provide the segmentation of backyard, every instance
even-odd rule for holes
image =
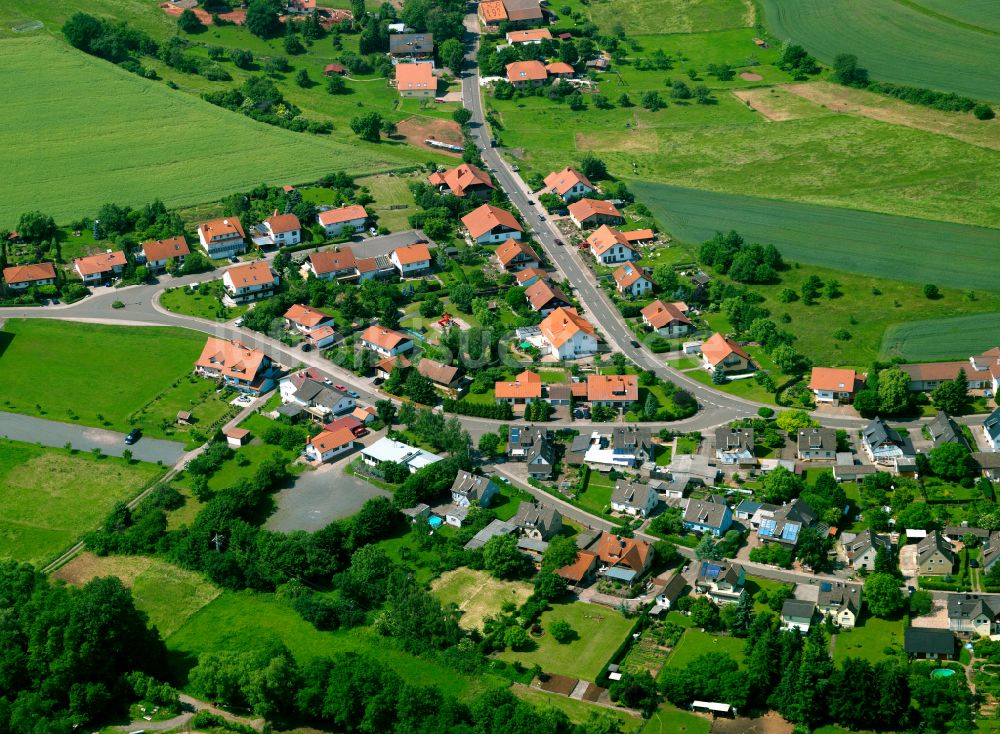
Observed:
[[[622,734],[629,734],[633,732],[644,731],[642,719],[623,712],[601,707],[595,704],[561,695],[546,692],[515,683],[512,691],[520,698],[530,703],[539,709],[553,708],[563,712],[575,723],[586,723],[593,717],[609,717],[619,724]]]
[[[860,626],[838,632],[833,639],[833,655],[835,663],[841,663],[847,657],[859,657],[874,663],[884,659],[889,648],[893,648],[897,655],[902,654],[903,636],[904,626],[902,620],[888,620],[876,618],[864,613]]]
[[[70,546],[84,533],[96,528],[117,501],[128,501],[165,471],[159,466],[140,462],[127,463],[122,459],[110,457],[96,458],[93,454],[63,449],[43,448],[35,445],[0,439],[0,507],[4,508],[0,522],[0,557],[42,565]]]
[[[667,668],[684,668],[694,659],[704,654],[718,652],[728,654],[741,664],[743,663],[745,641],[740,638],[717,636],[690,627],[683,634],[680,641],[671,654],[666,663]]]
[[[530,651],[507,650],[497,656],[509,663],[517,660],[527,667],[538,664],[544,672],[554,673],[594,681],[612,654],[622,642],[634,624],[634,620],[627,619],[619,612],[603,607],[580,602],[556,604],[542,615],[540,623],[546,633],[535,641],[537,647]],[[553,623],[560,620],[568,622],[578,636],[574,641],[565,644],[557,642],[547,631]]]

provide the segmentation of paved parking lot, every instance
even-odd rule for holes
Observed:
[[[299,476],[291,487],[281,490],[275,497],[278,510],[267,520],[266,527],[270,530],[287,533],[298,530],[313,532],[321,529],[333,521],[356,514],[367,500],[379,496],[391,497],[390,493],[356,477],[345,474],[343,470],[347,463],[358,456],[353,453],[347,460],[322,466],[312,471],[308,471]]]

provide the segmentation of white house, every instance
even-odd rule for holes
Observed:
[[[690,331],[693,327],[692,321],[687,315],[687,305],[682,302],[666,303],[660,300],[656,300],[640,311],[644,324],[660,335],[672,338],[682,336]]]
[[[303,276],[310,274],[321,280],[332,280],[343,277],[357,276],[358,272],[358,262],[352,248],[345,246],[328,250],[312,253],[308,257],[304,266]]]
[[[3,280],[11,290],[24,290],[31,287],[56,284],[56,272],[52,263],[44,262],[33,264],[7,267],[3,271]]]
[[[334,327],[334,317],[320,310],[294,303],[284,315],[286,327],[293,328],[304,335],[308,335],[324,327]]]
[[[607,225],[602,225],[586,239],[593,257],[602,264],[609,265],[622,262],[640,260],[640,255],[627,234]]]
[[[576,310],[571,308],[556,308],[542,321],[538,327],[545,342],[549,345],[551,352],[563,360],[576,359],[592,356],[597,353],[598,347],[595,328],[585,319],[577,314]]]
[[[376,325],[372,325],[365,330],[359,339],[362,347],[373,351],[384,357],[392,357],[412,350],[414,346],[409,336],[397,331]]]
[[[452,503],[460,507],[469,507],[475,504],[481,507],[488,507],[492,499],[499,491],[495,484],[488,477],[475,475],[463,470],[459,470],[451,488]]]
[[[655,508],[659,502],[658,493],[647,484],[640,482],[635,482],[623,479],[618,479],[611,497],[611,510],[633,516],[647,517]]]
[[[167,239],[144,242],[141,246],[141,254],[146,267],[152,272],[165,270],[170,260],[182,265],[190,250],[184,236],[176,236]]]
[[[809,389],[813,391],[815,403],[848,403],[852,402],[854,395],[864,385],[855,370],[817,367],[813,367],[811,374]]]
[[[653,290],[653,283],[645,274],[643,269],[631,263],[626,263],[618,268],[613,275],[619,293],[633,297],[639,297]]]
[[[319,224],[323,226],[326,237],[335,237],[347,233],[364,233],[368,215],[364,207],[359,205],[352,205],[320,212],[317,217]]]
[[[263,222],[263,226],[272,240],[275,246],[281,247],[299,244],[301,240],[301,227],[298,217],[293,213],[281,214],[276,213]]]
[[[347,454],[354,446],[355,435],[349,428],[340,428],[335,431],[323,431],[310,439],[305,448],[305,455],[314,462],[327,462]]]
[[[361,451],[362,459],[368,466],[377,467],[380,463],[390,461],[407,466],[411,474],[442,459],[441,457],[423,450],[398,441],[384,437]]]
[[[432,260],[429,249],[425,243],[413,243],[396,249],[391,252],[390,260],[403,278],[425,272],[430,269]]]
[[[511,212],[494,206],[490,204],[484,204],[462,218],[462,222],[474,242],[481,244],[495,244],[511,239],[521,240],[523,228]]]
[[[984,420],[983,425],[985,440],[994,451],[1000,450],[1000,408],[997,408]]]
[[[225,294],[224,300],[234,304],[250,303],[271,296],[279,283],[279,279],[265,260],[251,263],[235,266],[226,270],[222,277]]]
[[[238,217],[229,217],[199,224],[198,229],[200,243],[210,258],[215,259],[226,259],[245,252],[246,248],[244,229]]]
[[[100,254],[74,259],[74,268],[86,285],[93,285],[120,275],[127,264],[127,260],[123,251],[108,251]]]
[[[588,195],[594,192],[595,188],[585,176],[570,166],[560,171],[550,173],[544,180],[544,191],[558,196],[566,203]]]

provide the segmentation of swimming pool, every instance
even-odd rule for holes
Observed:
[[[429,525],[433,528],[437,528],[441,526],[443,522],[442,518],[435,516],[431,516],[428,520]]]
[[[932,677],[946,678],[955,675],[956,671],[946,668],[943,668],[935,670],[931,673]]]

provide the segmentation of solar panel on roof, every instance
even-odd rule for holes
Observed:
[[[772,519],[762,521],[758,531],[759,536],[773,536],[776,528],[776,521]]]
[[[782,533],[782,538],[791,542],[795,541],[799,532],[800,526],[796,524],[786,524]]]
[[[828,582],[822,582],[820,585],[820,590],[823,592],[828,592],[832,591],[832,584]]]

